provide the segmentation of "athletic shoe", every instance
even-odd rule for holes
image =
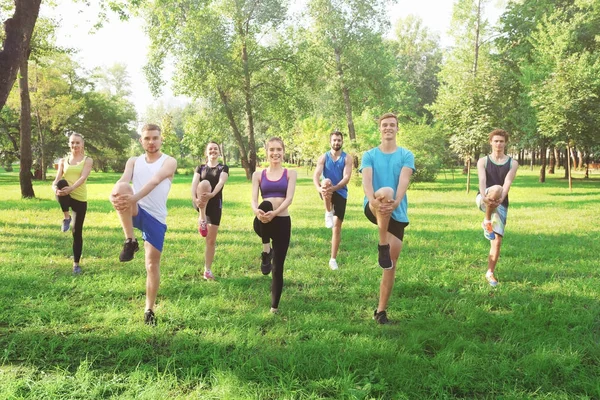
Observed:
[[[378,262],[380,267],[387,270],[392,269],[393,265],[391,260],[390,251],[390,246],[391,245],[388,244],[384,245],[378,245]]]
[[[82,272],[81,266],[77,265],[73,267],[73,275],[80,275]]]
[[[333,228],[334,224],[333,217],[334,217],[334,213],[333,211],[329,212],[326,211],[325,214],[325,224],[326,228],[330,229]]]
[[[157,321],[154,313],[151,309],[147,309],[144,315],[144,322],[146,325],[155,326],[157,325]]]
[[[199,228],[198,230],[202,237],[206,237],[208,233],[207,225],[206,221],[202,221],[204,220],[200,221]]]
[[[390,323],[390,322],[387,317],[386,311],[385,310],[378,313],[377,310],[378,309],[375,309],[373,319],[379,324],[386,324]]]
[[[261,271],[263,275],[267,275],[271,272],[272,268],[273,250],[272,248],[269,253],[265,252],[262,252],[262,254]]]
[[[270,308],[270,313],[274,314],[278,314],[279,312],[278,308]]]
[[[211,270],[205,270],[203,274],[203,278],[206,280],[214,281],[215,279],[214,275],[213,275]]]
[[[70,216],[68,219],[63,219],[62,225],[61,227],[61,231],[63,232],[67,232],[70,228],[70,226],[72,219]]]
[[[494,276],[495,275],[491,272],[487,272],[485,278],[486,276],[486,280],[487,280],[491,287],[496,287],[498,284],[498,282]]]
[[[338,269],[338,265],[336,259],[332,258],[329,261],[329,266],[331,270],[336,270]]]
[[[124,242],[123,249],[119,256],[119,261],[124,262],[131,261],[134,257],[134,253],[138,251],[139,249],[139,245],[136,239],[131,239],[129,238]]]
[[[484,232],[484,237],[489,240],[494,240],[495,238],[495,233],[494,233],[491,221],[485,221],[482,223],[482,227]]]

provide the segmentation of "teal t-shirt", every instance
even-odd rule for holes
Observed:
[[[372,168],[372,178],[374,192],[383,187],[389,187],[393,189],[395,198],[402,168],[407,167],[415,171],[414,160],[414,156],[412,152],[399,146],[396,151],[392,153],[384,153],[377,147],[364,153],[359,171],[362,173],[363,169],[368,168]],[[407,207],[408,203],[406,193],[399,206],[392,212],[392,217],[395,221],[408,223]],[[363,206],[367,206],[368,200],[365,195]]]

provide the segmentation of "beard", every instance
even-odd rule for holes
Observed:
[[[341,144],[337,145],[339,144],[335,144],[330,147],[335,151],[339,151],[342,147],[342,145]]]

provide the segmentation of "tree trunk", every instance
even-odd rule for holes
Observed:
[[[0,52],[0,109],[2,109],[12,88],[17,77],[17,73],[24,57],[28,57],[30,40],[39,12],[41,0],[14,0],[15,8],[13,16],[4,22],[5,39]]]
[[[471,163],[471,159],[470,156],[467,160],[466,164],[467,172],[467,188],[466,192],[467,194],[470,193],[470,176],[471,172],[470,169]]]
[[[540,154],[541,160],[541,164],[539,180],[540,183],[545,183],[546,165],[546,160],[547,150],[544,144],[543,146],[542,144]]]
[[[474,55],[474,59],[472,73],[473,77],[475,78],[477,74],[478,66],[478,59],[480,44],[479,39],[480,41],[480,35],[481,13],[481,0],[478,0],[477,5],[477,14],[475,32]]]
[[[242,59],[244,75],[244,89],[245,107],[247,122],[248,146],[248,168],[246,172],[248,179],[251,179],[253,173],[256,169],[256,148],[254,132],[254,126],[252,102],[251,78],[249,70],[247,48],[245,41],[242,46]],[[246,32],[241,37],[247,37]]]
[[[583,155],[582,151],[578,149],[577,152],[577,162],[578,160],[577,170],[582,170],[583,168]]]
[[[569,187],[570,192],[572,192],[572,177],[571,164],[570,159],[568,155],[571,151],[570,145],[567,142],[567,157],[564,158],[566,158],[567,166],[566,172],[568,173],[568,177]]]
[[[218,88],[218,92],[225,110],[227,117],[240,153],[240,159],[242,166],[245,170],[247,179],[250,180],[252,176],[253,170],[251,171],[248,158],[247,151],[244,144],[243,139],[236,122],[232,111],[229,102],[228,98],[224,91],[220,88]]]
[[[555,173],[556,157],[556,150],[555,146],[551,146],[549,153],[550,160],[549,161],[549,168],[548,172],[549,174],[553,174]]]
[[[535,160],[535,156],[536,152],[534,148],[531,152],[530,169],[532,171],[534,170]]]
[[[354,126],[352,112],[352,107],[350,99],[349,90],[345,84],[343,66],[341,60],[341,51],[338,46],[334,48],[336,64],[336,68],[339,81],[344,103],[347,123],[348,127],[349,136],[352,141],[356,140],[355,128]]]
[[[220,147],[220,152],[222,156],[223,160],[223,164],[226,165],[227,165],[227,159],[226,155],[224,151],[224,146],[221,142]]]
[[[35,195],[32,184],[31,170],[32,164],[31,137],[31,120],[30,101],[28,81],[28,57],[29,53],[27,50],[22,57],[20,69],[19,85],[21,105],[20,118],[20,172],[19,176],[22,198],[34,198]]]

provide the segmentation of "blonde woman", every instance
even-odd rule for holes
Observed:
[[[60,160],[57,173],[52,185],[53,190],[64,214],[64,218],[61,227],[62,232],[66,232],[71,228],[73,239],[73,274],[80,274],[82,271],[79,264],[81,257],[83,245],[82,231],[87,209],[87,190],[86,181],[92,169],[93,160],[85,155],[84,148],[84,139],[82,135],[77,133],[72,133],[69,138],[70,155]]]
[[[283,278],[284,264],[290,242],[291,232],[291,220],[288,208],[292,202],[296,186],[297,174],[295,170],[289,170],[283,167],[284,149],[284,142],[279,138],[274,137],[267,142],[266,149],[269,166],[261,171],[255,171],[252,178],[252,209],[255,215],[254,224],[254,231],[262,238],[262,256],[261,271],[265,276],[272,272],[271,299],[271,313],[277,313],[283,286]],[[258,199],[260,190],[263,201],[259,204]]]

